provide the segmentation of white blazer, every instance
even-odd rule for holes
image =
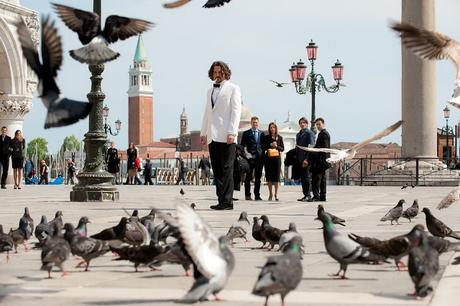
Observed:
[[[207,98],[204,115],[202,121],[201,136],[206,136],[208,145],[211,141],[227,143],[227,136],[230,134],[235,136],[234,141],[236,144],[241,113],[241,94],[239,86],[236,85],[227,80],[221,83],[221,88],[215,103],[214,108],[212,107],[211,96],[213,88],[210,88],[207,93]]]

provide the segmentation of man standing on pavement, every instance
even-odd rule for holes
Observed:
[[[301,179],[303,195],[304,196],[297,201],[308,202],[311,198],[311,186],[310,167],[308,161],[308,152],[296,147],[296,153],[297,161],[300,165],[301,169]],[[301,130],[297,133],[296,138],[296,145],[307,147],[315,144],[315,137],[312,131],[308,127],[308,121],[305,117],[301,117],[298,122]]]
[[[209,78],[214,82],[213,87],[208,90],[207,97],[200,136],[202,144],[208,144],[208,145],[218,200],[218,204],[210,207],[211,209],[220,210],[233,210],[233,192],[234,188],[233,175],[233,166],[235,158],[235,145],[237,137],[241,113],[241,94],[239,86],[230,82],[231,71],[227,64],[221,61],[216,61],[211,66],[208,72]]]
[[[309,201],[326,201],[326,171],[330,166],[328,162],[326,161],[329,156],[329,153],[319,152],[310,152],[309,161],[310,159],[310,169],[312,176],[312,186],[313,198]],[[315,125],[319,133],[316,141],[315,148],[330,148],[330,136],[328,132],[325,127],[325,123],[323,118],[317,118],[315,121]]]
[[[0,164],[2,172],[1,179],[1,187],[2,189],[6,189],[6,182],[8,174],[10,156],[12,152],[11,143],[11,139],[7,134],[8,131],[6,126],[1,127],[0,144]]]
[[[248,160],[249,160],[250,170],[246,176],[244,184],[245,186],[245,200],[252,200],[251,196],[250,187],[252,178],[254,174],[254,200],[263,200],[260,196],[260,190],[262,171],[264,163],[263,162],[263,153],[261,144],[264,134],[259,129],[259,121],[258,117],[251,117],[251,128],[243,133],[241,139],[241,146],[243,146],[251,156]]]

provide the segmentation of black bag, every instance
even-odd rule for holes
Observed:
[[[240,173],[241,174],[246,174],[250,172],[250,166],[248,160],[238,155],[237,160]]]

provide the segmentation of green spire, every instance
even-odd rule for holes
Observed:
[[[147,57],[143,41],[141,33],[138,37],[138,40],[135,54],[134,59],[135,62],[138,62],[147,61]]]

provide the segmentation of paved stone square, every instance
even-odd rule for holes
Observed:
[[[460,288],[460,266],[446,266],[453,256],[453,252],[441,255],[440,260],[442,268],[438,276],[439,282],[435,296],[420,300],[415,300],[405,295],[414,289],[408,273],[395,271],[394,265],[350,265],[347,274],[350,280],[334,280],[327,274],[337,272],[339,266],[325,251],[320,222],[312,220],[316,217],[316,203],[302,203],[295,201],[300,195],[300,186],[281,186],[280,191],[280,202],[259,202],[241,201],[235,202],[235,210],[219,212],[209,210],[209,206],[215,203],[214,189],[207,186],[119,186],[121,201],[114,203],[72,203],[68,201],[71,188],[67,186],[26,186],[20,191],[9,189],[0,191],[0,222],[6,231],[11,227],[16,227],[26,205],[30,208],[31,214],[37,225],[42,214],[46,214],[50,221],[56,210],[63,210],[65,222],[77,222],[80,216],[87,215],[92,223],[88,225],[90,235],[117,223],[124,214],[122,208],[140,210],[140,215],[147,214],[152,206],[172,211],[175,201],[196,202],[198,212],[204,217],[218,234],[225,234],[228,228],[238,217],[240,211],[246,210],[250,217],[264,213],[268,215],[273,226],[287,228],[289,222],[294,221],[303,237],[307,253],[303,259],[303,279],[296,291],[289,294],[286,300],[287,305],[457,305],[458,301],[453,298]],[[5,264],[5,254],[0,254],[0,303],[6,305],[117,305],[171,305],[190,288],[193,278],[185,277],[182,267],[173,265],[162,266],[161,271],[153,272],[142,266],[139,273],[135,273],[133,265],[128,262],[113,261],[111,253],[93,261],[90,273],[74,267],[78,261],[73,257],[65,264],[71,275],[61,278],[59,272],[54,272],[51,280],[46,279],[47,273],[40,270],[40,250],[25,252],[21,246],[19,254],[12,254],[10,262]],[[329,186],[327,210],[347,220],[347,226],[339,230],[383,238],[387,238],[408,232],[416,222],[425,224],[424,216],[420,214],[412,224],[403,218],[398,226],[378,221],[402,197],[410,205],[414,199],[418,199],[421,207],[433,208],[450,189],[449,187],[424,187],[402,190],[398,187],[361,187]],[[251,249],[260,245],[252,240],[246,244],[240,241],[233,248],[236,258],[236,267],[225,290],[221,294],[226,302],[206,302],[205,305],[263,305],[264,299],[250,294],[261,266],[265,263],[265,258],[276,253]],[[460,230],[460,204],[456,204],[443,211],[433,210],[434,214],[456,230]],[[269,305],[280,305],[280,296],[270,298]],[[187,192],[183,197],[178,194],[181,187]],[[236,192],[235,197],[244,198],[244,192]],[[266,186],[262,186],[263,190],[262,197],[267,198]]]

